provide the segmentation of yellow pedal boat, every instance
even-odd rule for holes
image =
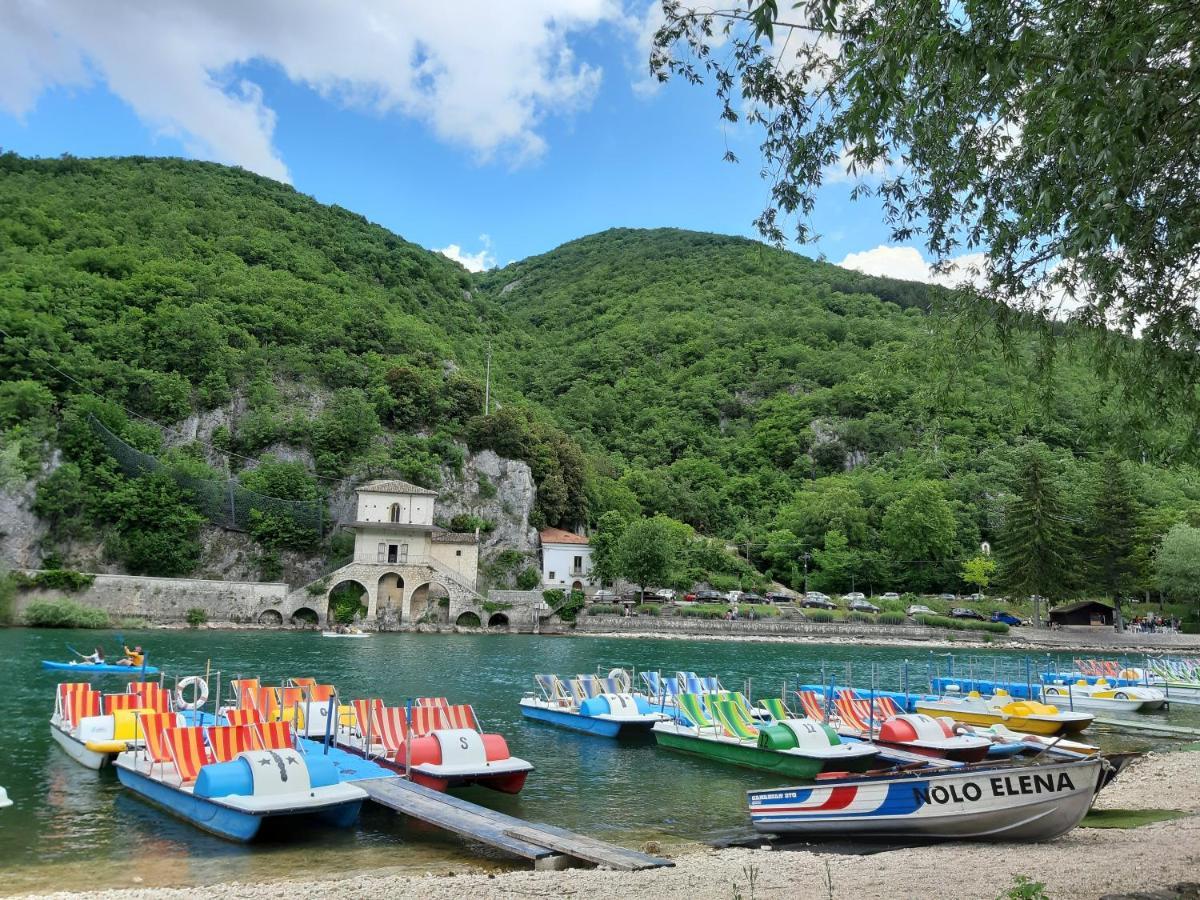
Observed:
[[[975,690],[964,696],[947,695],[935,701],[917,701],[916,711],[932,716],[948,716],[961,723],[988,727],[999,724],[1015,731],[1047,736],[1080,732],[1092,723],[1094,717],[1084,712],[1061,710],[1054,706],[1028,700],[1015,700],[1004,691],[998,691],[993,697],[984,698]]]

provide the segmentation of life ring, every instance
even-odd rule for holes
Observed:
[[[613,668],[608,673],[608,678],[613,679],[613,683],[624,693],[631,691],[631,684],[628,672],[622,668]]]
[[[176,709],[181,710],[193,710],[203,706],[207,701],[209,694],[208,684],[202,676],[187,676],[179,681],[176,687],[174,696]],[[184,700],[184,690],[190,687],[195,687],[195,694],[193,700],[189,702]]]

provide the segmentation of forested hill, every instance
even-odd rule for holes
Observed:
[[[1084,536],[1105,452],[1115,452],[1135,485],[1143,507],[1162,514],[1142,537],[1144,558],[1167,523],[1200,497],[1192,469],[1156,467],[1182,443],[1165,423],[1144,424],[1138,408],[1096,377],[1073,337],[1059,339],[1051,375],[1034,377],[1045,349],[1033,335],[1018,332],[1004,349],[986,330],[969,348],[930,308],[934,288],[867,277],[744,239],[666,229],[650,231],[617,229],[581,239],[478,279],[504,310],[511,339],[500,368],[524,397],[550,410],[562,426],[604,463],[612,481],[597,477],[592,518],[606,507],[668,515],[749,546],[756,564],[787,580],[804,550],[823,552],[829,588],[844,589],[852,571],[862,580],[898,579],[915,587],[957,587],[957,566],[986,540],[994,542],[1022,455],[1029,446],[1044,452],[1071,505],[1066,540]]]
[[[97,443],[87,416],[95,415],[123,439],[200,478],[232,474],[257,492],[287,499],[323,500],[356,478],[390,473],[437,489],[440,467],[461,465],[463,445],[529,461],[539,490],[532,524],[593,525],[614,509],[626,519],[665,513],[705,534],[741,543],[759,569],[796,584],[799,555],[811,550],[821,583],[838,590],[851,578],[890,579],[894,585],[956,587],[958,565],[996,532],[1024,446],[1042,447],[1079,523],[1087,520],[1101,453],[1115,446],[1149,516],[1140,538],[1143,554],[1173,520],[1196,517],[1200,495],[1191,468],[1161,464],[1178,441],[1165,424],[1145,425],[1073,355],[1076,338],[1060,340],[1053,377],[1034,388],[1025,376],[1031,365],[1009,365],[986,332],[969,353],[930,308],[933,293],[923,285],[871,278],[743,239],[671,230],[604,232],[479,277],[356,216],[244,171],[174,159],[30,160],[5,153],[0,159],[0,474],[7,485],[34,478],[46,556],[71,565],[74,548],[89,543],[132,571],[174,574],[195,570],[200,554],[187,495],[168,480],[125,479]],[[278,551],[336,556],[336,549],[266,520],[255,529],[263,576],[278,575]],[[494,347],[492,390],[500,411],[482,416],[484,353]],[[1035,342],[1018,334],[1006,352],[1032,361]],[[267,451],[293,460],[252,464]],[[176,433],[186,424],[201,438],[190,443]]]

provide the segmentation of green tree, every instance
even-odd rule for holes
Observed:
[[[1200,604],[1200,528],[1180,523],[1173,526],[1162,539],[1154,559],[1154,569],[1161,590],[1174,599]]]
[[[809,222],[822,182],[849,172],[856,185],[851,196],[878,195],[896,242],[906,242],[919,231],[939,261],[977,247],[985,252],[987,293],[998,301],[1021,302],[1041,315],[1064,294],[1081,307],[1074,315],[1100,328],[1111,322],[1122,334],[1141,326],[1140,344],[1176,376],[1168,402],[1190,392],[1200,360],[1174,348],[1192,345],[1198,332],[1193,278],[1200,227],[1200,159],[1192,151],[1200,138],[1200,122],[1190,112],[1200,96],[1191,47],[1200,24],[1193,5],[980,0],[969,7],[918,0],[758,0],[711,9],[664,0],[665,22],[656,35],[650,62],[659,79],[712,80],[728,122],[745,117],[761,130],[762,173],[772,181],[770,205],[756,221],[761,233],[780,244],[785,238],[781,216],[796,215],[795,235],[802,243],[815,238]]]
[[[1099,464],[1091,514],[1086,536],[1087,545],[1095,581],[1113,601],[1116,610],[1118,627],[1124,630],[1122,597],[1131,590],[1136,570],[1134,557],[1138,530],[1140,510],[1123,460],[1110,454]]]
[[[592,549],[592,574],[603,585],[612,584],[618,576],[621,562],[619,549],[622,536],[627,526],[627,520],[621,513],[614,510],[603,514],[589,537],[590,545]]]
[[[975,587],[977,592],[981,593],[985,592],[997,568],[996,562],[987,556],[977,555],[963,562],[961,577],[964,582]]]
[[[190,574],[200,559],[199,529],[205,519],[191,507],[188,497],[167,472],[160,470],[129,481],[106,498],[105,504],[113,521],[117,523],[119,535],[116,544],[118,555],[131,573],[158,576],[178,576]]]
[[[823,548],[813,551],[813,559],[819,569],[812,578],[819,588],[836,591],[844,591],[852,582],[852,577],[857,575],[858,556],[850,549],[848,540],[842,532],[834,530],[826,533]]]
[[[1008,589],[1019,595],[1049,597],[1059,594],[1071,581],[1069,574],[1077,560],[1072,551],[1074,537],[1061,492],[1044,451],[1039,448],[1028,448],[1017,478],[1015,494],[1005,507],[1004,521],[997,550],[1002,580]],[[1040,608],[1035,604],[1035,618],[1040,626]]]
[[[922,565],[941,560],[954,549],[956,523],[953,511],[936,482],[922,481],[911,486],[900,499],[890,505],[882,520],[882,539],[898,562]]]
[[[638,586],[643,594],[648,586],[670,583],[684,549],[678,524],[663,515],[650,518],[642,518],[628,524],[621,535],[616,547],[616,568],[618,574]]]

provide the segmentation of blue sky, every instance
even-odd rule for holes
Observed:
[[[674,83],[652,90],[646,77],[646,37],[654,23],[646,0],[523,0],[518,14],[496,19],[493,4],[463,2],[466,21],[446,22],[417,4],[364,0],[371,18],[316,8],[280,30],[279,23],[222,3],[181,0],[168,17],[149,6],[133,15],[92,18],[75,3],[53,0],[28,10],[0,41],[0,146],[27,155],[178,155],[237,164],[290,182],[322,202],[337,203],[431,249],[444,249],[471,265],[507,263],[606,228],[670,226],[753,236],[752,221],[767,199],[768,185],[759,178],[756,135],[741,126],[723,130],[712,89]],[[801,252],[848,263],[880,274],[922,278],[920,254],[910,248],[887,247],[889,234],[873,201],[849,202],[850,184],[840,180],[822,188],[815,224],[825,238]],[[743,162],[721,161],[727,143]]]

